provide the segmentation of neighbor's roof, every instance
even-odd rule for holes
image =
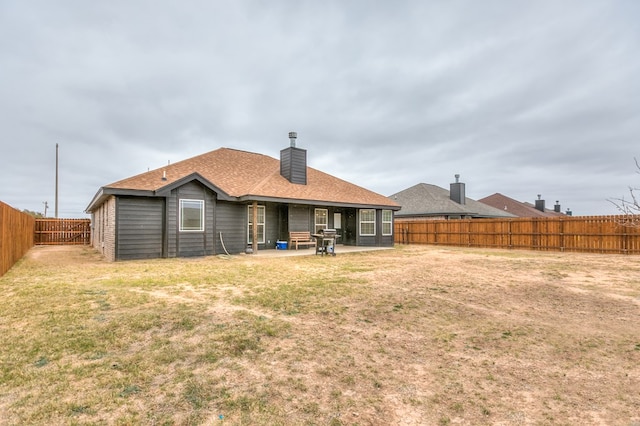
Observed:
[[[477,218],[490,217],[515,217],[511,214],[494,208],[466,197],[464,206],[450,199],[450,192],[447,190],[432,184],[420,183],[390,196],[391,199],[397,202],[401,205],[401,210],[395,214],[397,217],[408,216],[431,216],[454,215],[472,216]]]
[[[480,202],[498,209],[506,211],[518,217],[552,217],[563,216],[565,214],[546,209],[545,212],[538,210],[532,205],[528,203],[518,201],[499,193],[494,194],[478,200]]]
[[[280,160],[261,154],[226,148],[222,148],[106,185],[100,189],[86,210],[91,211],[102,203],[106,194],[161,195],[174,188],[196,178],[217,192],[221,198],[236,201],[262,200],[266,201],[299,202],[351,206],[378,206],[396,210],[400,207],[389,198],[307,166],[307,185],[293,184],[280,175]]]

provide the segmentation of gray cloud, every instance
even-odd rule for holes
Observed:
[[[61,144],[61,216],[78,217],[101,185],[223,146],[274,155],[287,144],[287,131],[299,131],[299,145],[308,149],[310,165],[383,194],[392,194],[422,181],[447,188],[455,173],[461,174],[469,196],[479,198],[498,192],[523,201],[533,201],[540,192],[549,204],[558,199],[577,214],[615,214],[607,199],[625,195],[628,186],[637,182],[633,157],[638,156],[640,67],[635,51],[640,41],[640,29],[635,22],[640,6],[635,1],[439,2],[295,2],[121,1],[96,3],[68,0],[52,4],[42,1],[0,3],[0,135],[0,199],[18,208],[42,211],[43,200],[53,204],[55,143]]]

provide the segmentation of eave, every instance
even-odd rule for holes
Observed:
[[[123,196],[154,197],[168,197],[172,190],[189,182],[196,181],[200,183],[217,194],[218,199],[228,201],[237,201],[237,198],[230,196],[219,188],[197,173],[193,173],[155,190],[146,190],[119,188],[101,187],[85,210],[86,213],[90,213],[98,207],[107,199],[112,195]]]
[[[311,200],[264,196],[246,195],[237,198],[237,201],[244,202],[251,202],[255,201],[260,202],[267,202],[287,204],[309,205],[333,207],[356,208],[369,208],[391,210],[398,211],[402,207],[395,205],[372,204],[364,203],[353,203],[323,200]]]

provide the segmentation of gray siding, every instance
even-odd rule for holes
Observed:
[[[215,194],[196,181],[192,181],[172,191],[169,204],[168,215],[168,223],[171,230],[168,234],[169,256],[185,257],[210,255],[215,253]],[[205,218],[204,231],[200,232],[179,232],[179,200],[184,199],[205,200]]]
[[[167,198],[166,205],[166,223],[165,256],[168,257],[177,257],[178,237],[178,207],[177,194],[173,190],[171,196]]]
[[[248,246],[247,230],[248,222],[248,205],[244,204],[240,205],[231,203],[219,202],[217,209],[217,226],[218,232],[222,232],[225,247],[230,254],[235,253],[244,252]],[[258,244],[258,250],[267,249],[275,249],[280,230],[279,211],[279,205],[268,203],[259,205],[265,206],[265,244]],[[218,234],[217,239],[218,253],[224,253]]]
[[[116,208],[117,221],[116,226],[116,253],[115,258],[119,260],[154,258],[162,257],[163,252],[164,198],[130,197],[118,197]]]
[[[279,239],[280,231],[279,226],[280,222],[279,217],[279,210],[277,204],[271,204],[269,203],[265,205],[265,215],[266,213],[265,222],[265,245],[260,244],[258,249],[275,249],[276,245],[276,241]]]
[[[227,251],[231,254],[240,253],[245,251],[247,247],[247,205],[239,204],[218,201],[216,209],[216,250],[217,253],[224,253],[224,249],[220,237],[220,232],[222,235],[222,240]]]
[[[280,167],[281,175],[293,183],[306,185],[307,181],[307,154],[306,150],[300,148],[290,147],[285,149],[281,150],[281,158]]]
[[[310,219],[312,208],[307,206],[293,205],[289,205],[289,215],[288,220],[289,232],[296,231],[313,231],[312,226],[311,219]]]
[[[141,259],[148,258],[202,256],[227,252],[231,254],[244,253],[248,246],[247,237],[247,204],[243,204],[217,200],[216,194],[198,182],[193,181],[173,190],[167,198],[121,196],[117,198],[116,211],[116,259]],[[290,231],[314,231],[314,206],[289,204],[264,203],[266,210],[265,244],[260,244],[258,250],[274,249],[277,241],[281,239],[286,240]],[[393,235],[382,236],[382,211],[376,208],[376,236],[358,236],[358,209],[350,209],[318,206],[328,210],[329,228],[335,228],[333,212],[341,212],[340,243],[364,246],[393,246]],[[205,200],[205,225],[203,232],[179,232],[179,203],[180,199]]]
[[[359,231],[360,227],[359,222],[359,211],[358,209],[357,222],[357,233],[358,231],[357,244],[358,246],[379,247],[389,247],[394,245],[394,239],[393,235],[385,236],[382,235],[382,210],[376,208],[376,235],[372,236],[363,236],[359,235]],[[393,223],[392,228],[393,230]]]

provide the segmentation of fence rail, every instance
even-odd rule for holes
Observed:
[[[35,220],[32,216],[15,209],[0,201],[0,277],[9,270],[34,244],[34,224]]]
[[[529,218],[509,218],[448,220],[408,219],[396,218],[394,224],[395,242],[399,244],[421,244],[539,250],[548,251],[564,251],[598,253],[640,254],[640,228],[626,225],[629,217],[621,216],[584,216],[578,217]]]
[[[86,245],[90,244],[90,239],[91,235],[90,228],[90,219],[36,219],[35,224],[35,245]]]

